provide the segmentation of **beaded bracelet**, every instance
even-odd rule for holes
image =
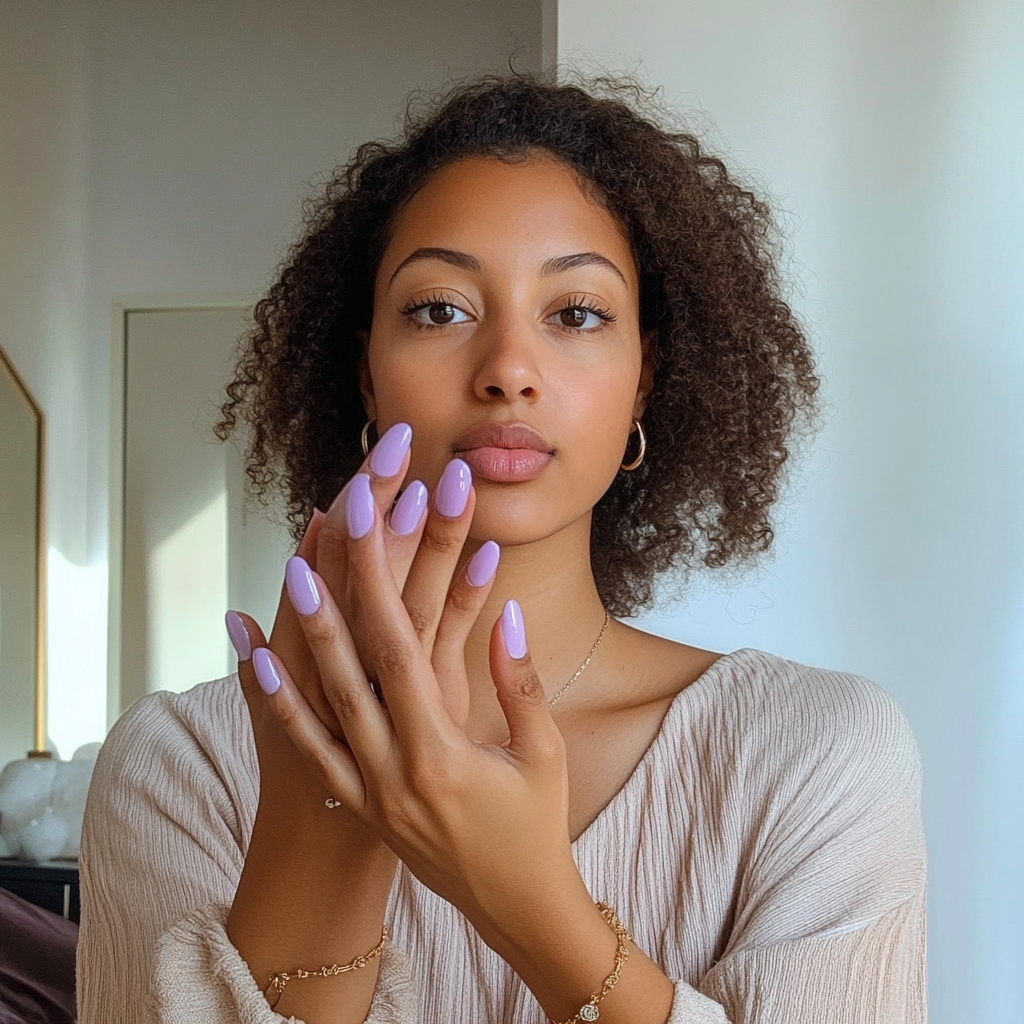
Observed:
[[[613,969],[604,982],[599,992],[593,994],[574,1016],[560,1024],[577,1024],[596,1021],[600,1018],[599,1004],[617,984],[621,970],[629,956],[629,949],[627,943],[631,940],[625,928],[612,909],[602,902],[595,903],[606,922],[615,933],[618,943]]]
[[[363,968],[371,961],[380,955],[388,936],[388,928],[384,927],[379,941],[375,947],[367,953],[357,957],[348,964],[342,965],[323,966],[313,971],[298,969],[292,972],[279,972],[271,974],[268,985],[263,994],[267,999],[271,1009],[275,1008],[288,982],[293,979],[303,979],[313,977],[331,977]],[[271,1003],[269,994],[272,989],[276,993]]]

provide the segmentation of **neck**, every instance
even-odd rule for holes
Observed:
[[[494,690],[489,667],[489,637],[493,625],[507,599],[515,598],[522,608],[529,651],[536,671],[550,698],[573,674],[585,658],[601,628],[605,613],[593,576],[590,559],[590,518],[589,514],[554,535],[525,545],[503,547],[499,567],[491,592],[466,645],[466,664],[473,706],[494,704]]]

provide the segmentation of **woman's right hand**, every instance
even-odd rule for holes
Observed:
[[[262,989],[271,973],[346,962],[377,944],[397,860],[379,836],[343,807],[325,807],[329,795],[321,776],[298,751],[268,707],[251,659],[252,652],[267,646],[280,658],[320,720],[340,740],[344,734],[327,699],[296,612],[310,596],[290,560],[269,645],[259,625],[248,616],[229,617],[229,630],[239,655],[239,677],[252,722],[260,775],[260,793],[257,814],[240,881],[227,923],[228,934]],[[379,960],[367,968],[320,984],[290,985],[276,1010],[318,1024],[364,1020],[373,991]],[[315,512],[297,553],[317,570],[345,612],[349,607],[348,535],[344,489],[326,514]],[[386,532],[389,564],[400,588],[404,584],[423,534],[427,500],[426,487],[414,480],[391,509]],[[369,476],[377,507],[391,508],[408,468],[411,429],[399,423],[383,436],[359,470]],[[352,633],[359,648],[361,630],[354,623]]]

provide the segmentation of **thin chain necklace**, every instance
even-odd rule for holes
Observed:
[[[602,640],[610,621],[610,615],[606,610],[603,624],[599,633],[584,661],[569,680],[562,686],[548,702],[549,709],[555,705],[586,669]]]

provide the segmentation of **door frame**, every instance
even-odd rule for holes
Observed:
[[[234,308],[252,310],[261,293],[238,291],[208,292],[145,293],[114,296],[111,306],[111,347],[108,538],[107,717],[108,730],[126,709],[122,700],[121,657],[121,633],[123,593],[125,475],[126,447],[125,443],[127,330],[128,316],[133,313],[183,311]]]

